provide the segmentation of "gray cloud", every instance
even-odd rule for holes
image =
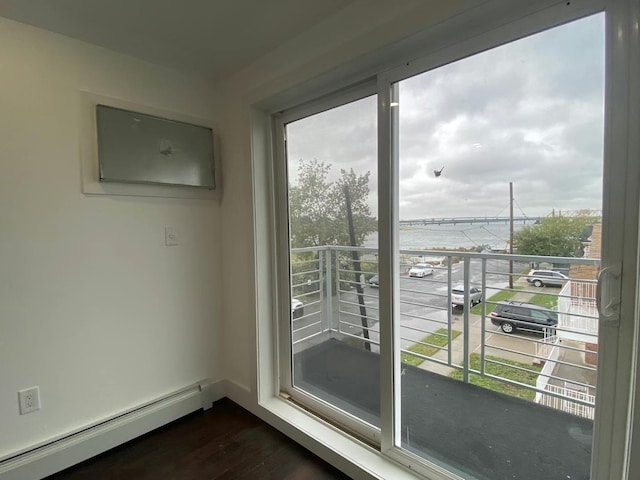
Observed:
[[[529,215],[543,215],[554,209],[600,208],[602,192],[604,31],[604,16],[597,15],[455,62],[400,82],[400,218],[505,214],[504,209],[508,202],[508,182],[513,182],[518,205]],[[332,180],[338,177],[340,168],[353,168],[357,173],[372,172],[370,203],[373,212],[377,212],[377,171],[376,107],[375,98],[369,98],[293,123],[289,128],[289,159],[291,180],[294,184],[299,158],[315,158],[333,165]],[[445,168],[442,177],[434,178],[433,169]]]

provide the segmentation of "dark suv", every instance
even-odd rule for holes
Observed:
[[[551,311],[543,307],[533,304],[517,302],[499,302],[490,314],[491,322],[495,325],[500,327],[504,333],[511,333],[519,329],[523,330],[540,331],[548,330],[550,334],[555,334],[555,327],[558,323],[557,312]]]

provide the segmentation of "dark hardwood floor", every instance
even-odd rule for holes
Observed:
[[[279,479],[287,480],[318,479],[345,479],[349,478],[250,413],[226,398],[215,403],[212,409],[205,412],[197,412],[48,478],[52,480],[107,479],[152,479],[156,480],[173,479]]]

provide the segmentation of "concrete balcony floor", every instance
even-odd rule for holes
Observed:
[[[422,369],[406,365],[403,369],[401,384],[401,419],[402,447],[456,471],[461,477],[485,480],[589,480],[593,424],[590,420],[462,382]],[[376,426],[380,424],[380,404],[379,355],[347,344],[336,339],[331,339],[295,354],[294,381],[296,386]]]

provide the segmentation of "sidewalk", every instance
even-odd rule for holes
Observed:
[[[531,363],[535,354],[535,341],[521,337],[496,334],[498,330],[487,317],[485,321],[485,354],[525,363]],[[452,341],[451,350],[451,360],[453,364],[462,366],[464,357],[464,313],[460,311],[452,314],[452,329],[462,333]],[[470,353],[480,353],[482,344],[482,316],[475,314],[469,314],[469,321],[470,328],[469,335],[469,347]],[[447,376],[456,369],[448,366],[426,360],[418,368]],[[532,292],[519,291],[510,299],[514,301],[525,302],[536,294]],[[431,357],[447,364],[449,352],[445,350],[441,350]],[[528,285],[524,278],[520,278],[513,284],[527,289]]]
[[[537,335],[510,335],[502,334],[498,327],[494,326],[489,318],[485,318],[485,355],[493,356],[529,364],[534,362],[536,354],[536,345],[540,344],[541,337]],[[559,360],[566,363],[557,363],[553,375],[564,380],[552,379],[550,383],[563,386],[566,380],[592,385],[596,384],[597,372],[579,367],[584,364],[579,351],[580,345],[573,341],[561,339],[559,345],[568,347],[561,349]],[[456,311],[452,316],[452,329],[462,333],[452,341],[451,350],[451,363],[462,368],[464,356],[464,317],[462,311]],[[482,345],[482,316],[475,314],[469,314],[469,353],[480,353]],[[521,302],[526,302],[539,292],[531,290],[525,279],[522,278],[515,282],[515,286],[520,286],[530,291],[519,291],[509,300]],[[446,376],[456,369],[446,365],[426,360],[417,367]],[[441,350],[431,357],[448,364],[449,351]],[[543,289],[540,293],[545,293]]]
[[[485,333],[485,354],[525,363],[531,363],[535,354],[535,341],[512,336],[496,334],[499,329],[491,324],[490,320],[486,318]],[[451,329],[463,332],[457,338],[452,341],[451,350],[451,359],[453,364],[462,366],[464,357],[464,327],[462,315],[454,315]],[[471,353],[480,353],[482,343],[481,315],[470,314],[469,349]],[[417,367],[436,373],[447,376],[455,369],[448,366],[426,360]],[[431,357],[448,363],[448,351],[441,350]]]

